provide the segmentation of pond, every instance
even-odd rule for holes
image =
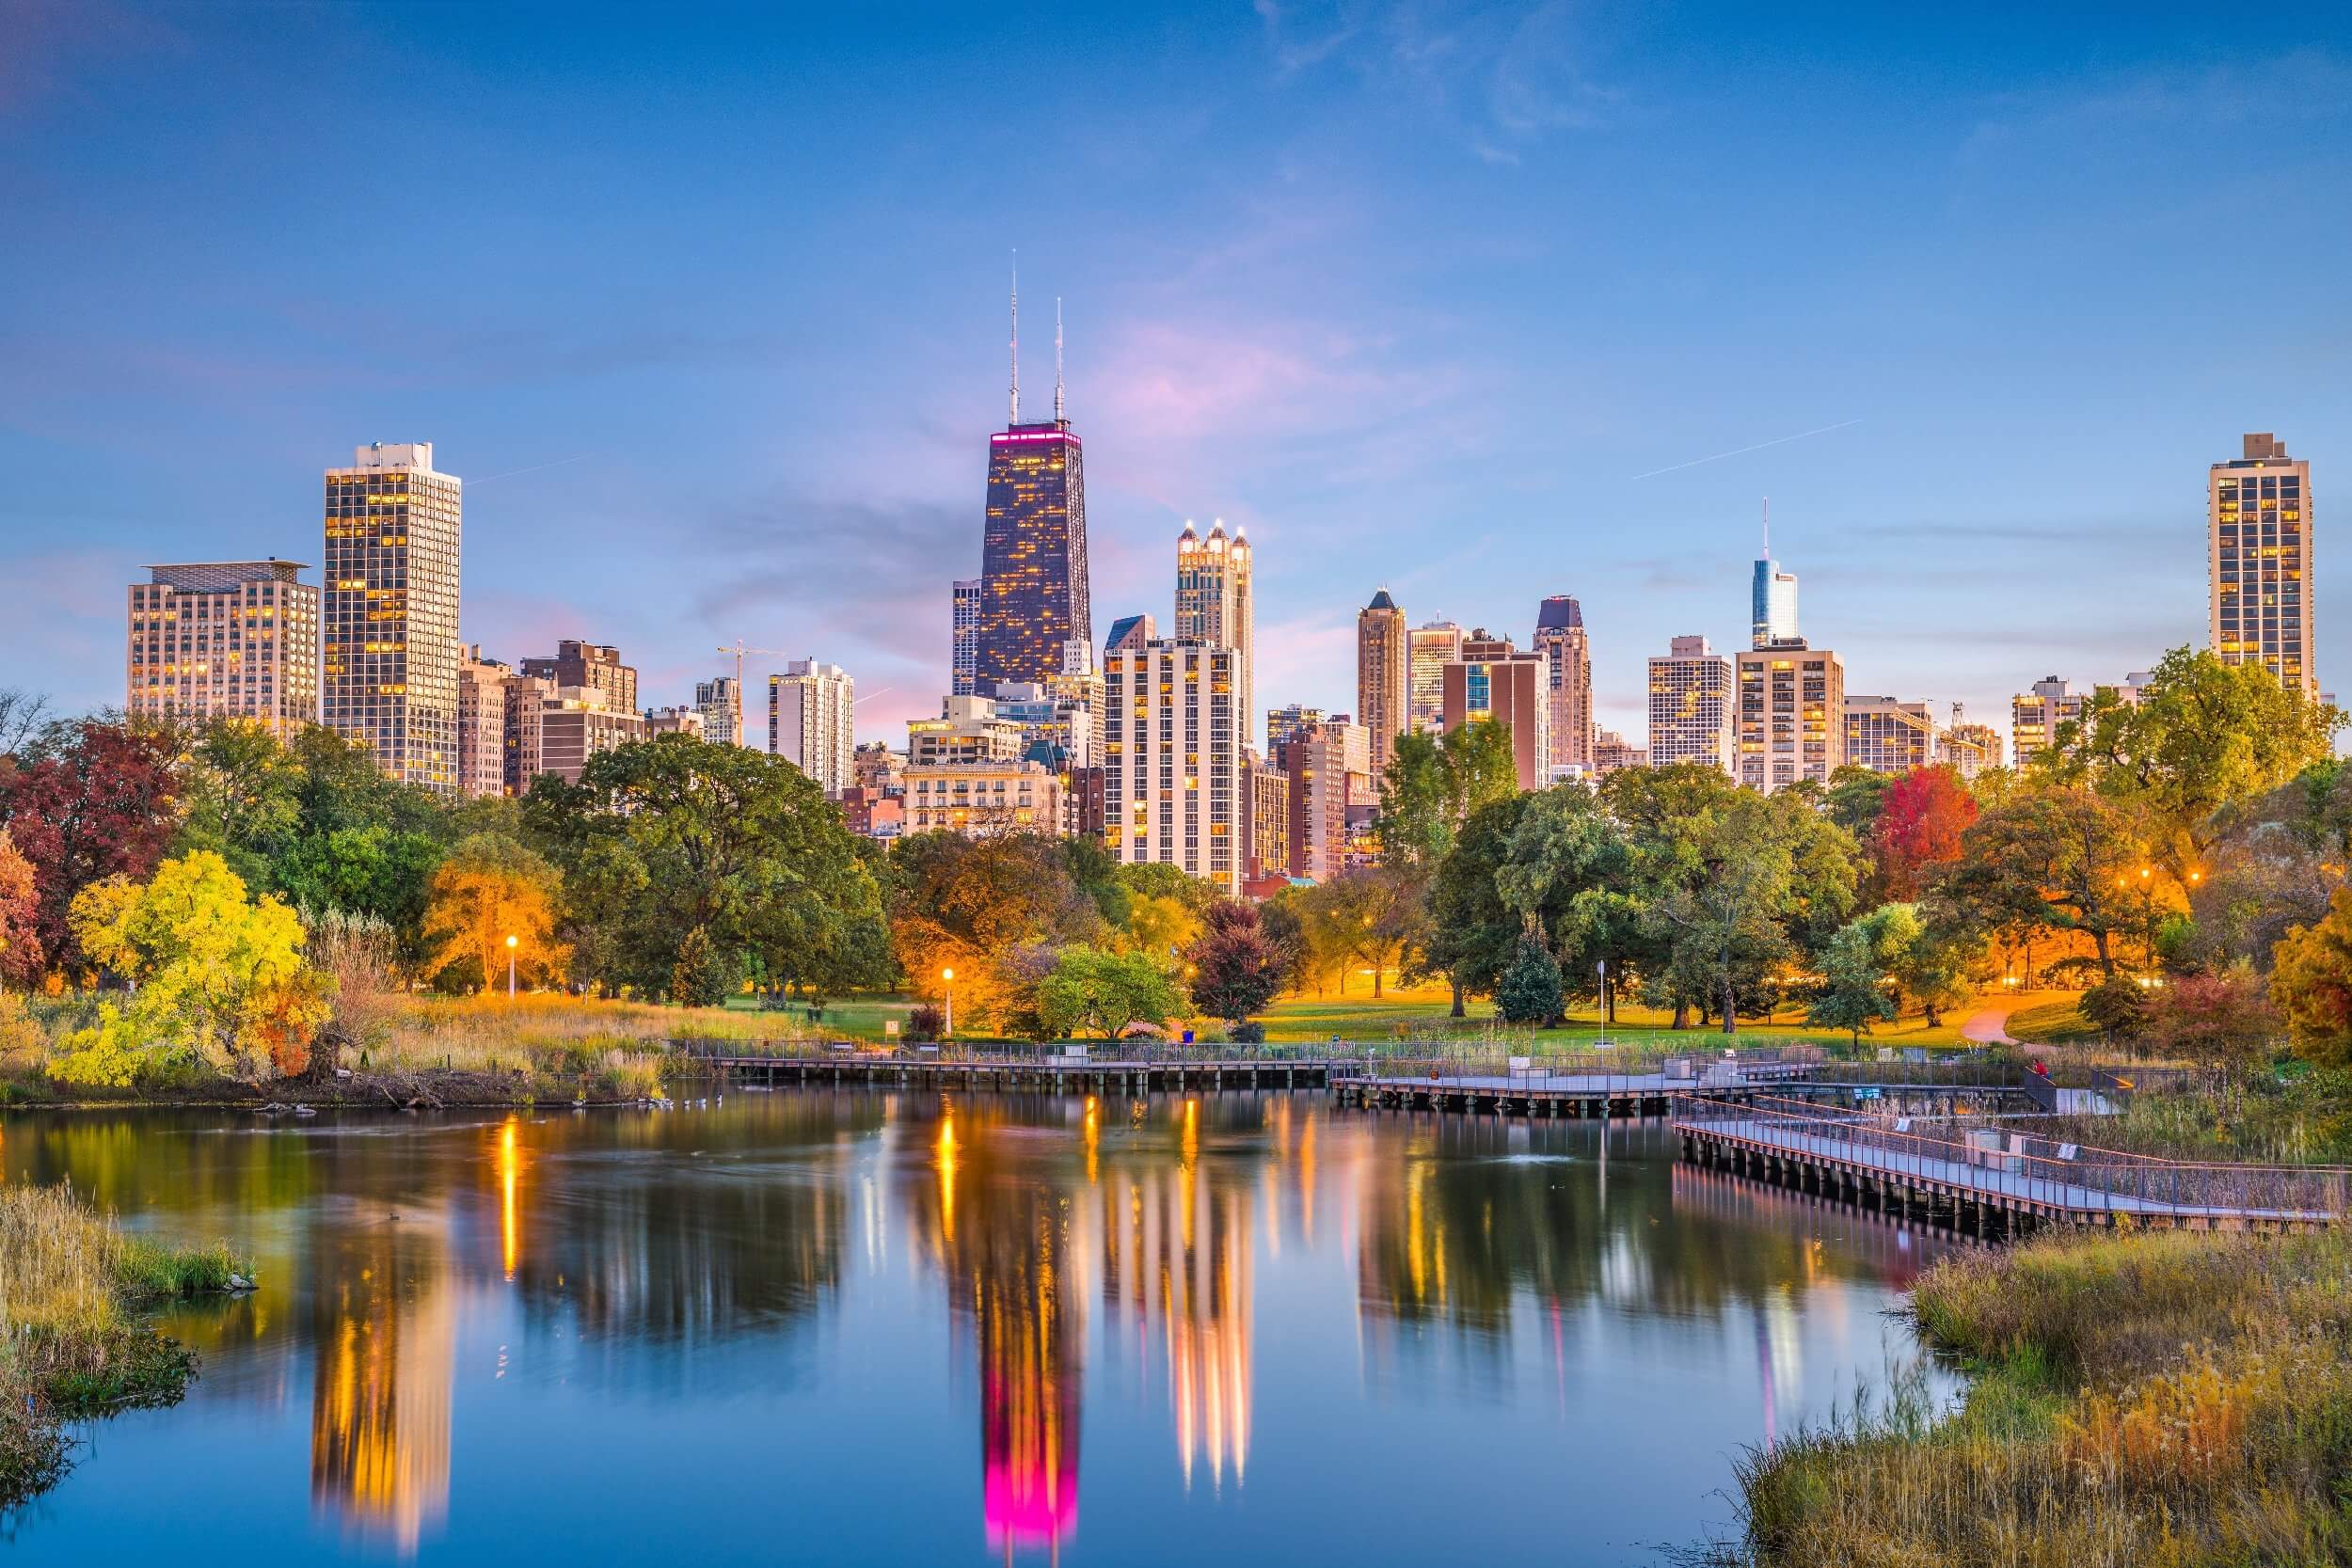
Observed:
[[[1637,1563],[1731,1527],[1731,1461],[1887,1378],[1914,1352],[1891,1307],[1947,1239],[1681,1163],[1660,1122],[1515,1122],[1334,1110],[1321,1094],[1232,1094],[1125,1101],[795,1090],[728,1093],[670,1110],[269,1119],[172,1112],[10,1117],[0,1128],[7,1180],[72,1183],[139,1229],[183,1242],[225,1238],[260,1269],[256,1293],[168,1313],[162,1326],[200,1352],[202,1374],[183,1404],[87,1425],[74,1472],[0,1525],[11,1563],[81,1563],[200,1554],[265,1562],[621,1560],[893,1564],[1261,1561]]]

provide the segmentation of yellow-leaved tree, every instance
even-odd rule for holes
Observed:
[[[91,961],[136,987],[128,1003],[103,1002],[97,1024],[69,1034],[51,1070],[67,1083],[129,1085],[152,1065],[192,1061],[246,1080],[302,1073],[310,1065],[310,1046],[330,1013],[328,981],[303,960],[304,928],[294,911],[272,895],[254,899],[219,854],[200,850],[162,863],[145,884],[113,877],[78,894],[68,912],[73,934]]]
[[[489,989],[504,982],[510,952],[517,977],[528,981],[557,974],[569,953],[555,938],[561,886],[560,875],[543,857],[513,839],[500,834],[475,834],[458,842],[441,861],[429,880],[424,932],[431,948],[426,969],[437,974],[455,967],[479,969],[479,983]]]

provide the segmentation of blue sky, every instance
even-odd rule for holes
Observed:
[[[42,689],[69,708],[120,701],[122,590],[146,562],[268,555],[318,560],[320,471],[363,441],[433,440],[440,467],[466,477],[465,635],[511,660],[574,635],[621,644],[652,704],[684,701],[729,640],[840,661],[860,678],[864,733],[897,739],[946,684],[948,580],[977,572],[987,433],[1004,419],[1006,259],[1021,251],[1025,408],[1050,408],[1052,302],[1066,300],[1071,414],[1087,443],[1097,626],[1138,610],[1169,616],[1173,541],[1185,516],[1246,522],[1260,551],[1260,699],[1354,706],[1353,613],[1386,584],[1415,624],[1440,615],[1528,638],[1543,594],[1578,594],[1592,630],[1600,721],[1640,735],[1645,658],[1681,632],[1739,645],[1763,496],[1812,641],[1841,651],[1852,690],[1964,704],[2006,730],[2008,695],[2046,673],[2106,681],[2204,633],[2203,468],[2265,429],[2314,462],[2321,681],[2352,691],[2352,637],[2328,532],[2352,472],[2352,19],[2340,8],[2271,7],[2236,27],[2224,8],[1845,8],[1289,6],[870,9],[6,2],[0,66],[0,683]],[[1671,466],[1832,425],[1843,428],[1692,467]]]

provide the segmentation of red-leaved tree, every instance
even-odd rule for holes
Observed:
[[[74,896],[90,884],[118,874],[142,881],[152,875],[175,829],[175,749],[167,735],[147,727],[87,719],[55,726],[0,768],[0,823],[31,867],[38,896],[33,930],[47,962],[78,965],[80,954],[65,917]]]
[[[1918,896],[1923,873],[1931,866],[1959,859],[1963,833],[1977,819],[1978,806],[1955,769],[1947,764],[1915,768],[1894,782],[1885,792],[1871,843],[1883,898],[1905,902]]]
[[[32,864],[17,850],[7,828],[0,828],[0,980],[28,984],[42,971],[43,950],[38,928],[38,890]]]

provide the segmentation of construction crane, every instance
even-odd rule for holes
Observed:
[[[731,655],[734,660],[737,706],[737,731],[733,743],[739,747],[743,745],[743,711],[746,702],[743,684],[744,657],[747,653],[784,657],[793,657],[784,650],[748,646],[739,638],[732,646],[722,645],[715,650],[723,655]]]

